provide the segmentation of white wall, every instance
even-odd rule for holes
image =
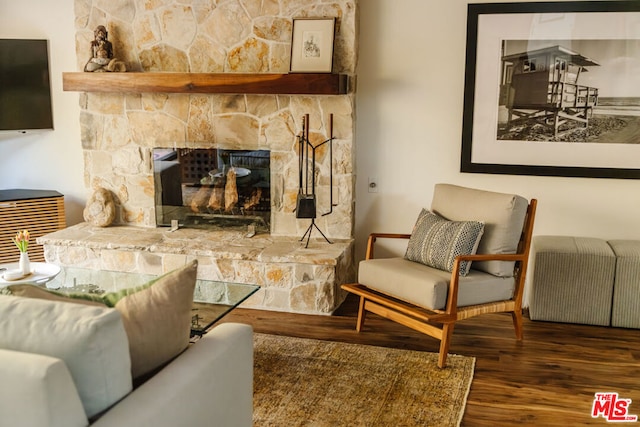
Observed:
[[[608,238],[640,238],[640,180],[627,180],[473,174],[459,173],[464,85],[467,0],[361,0],[360,5],[360,53],[358,69],[357,118],[357,168],[356,217],[357,257],[363,257],[367,234],[374,231],[410,232],[420,209],[430,205],[433,185],[439,181],[505,192],[514,192],[539,200],[535,234],[581,235]],[[368,193],[368,176],[377,178],[378,193]]]
[[[73,10],[74,0],[21,0],[17,1],[0,0],[0,38],[36,38],[49,40],[50,71],[51,75],[54,126],[55,130],[21,136],[5,135],[0,136],[0,189],[19,188],[55,190],[65,195],[65,205],[68,223],[72,224],[82,221],[82,210],[88,196],[84,186],[83,160],[80,137],[78,93],[62,92],[62,71],[76,71],[74,14]]]
[[[636,219],[640,214],[640,180],[626,180],[470,174],[459,173],[463,100],[467,0],[360,0],[360,50],[357,103],[357,151],[356,234],[359,259],[363,256],[366,236],[373,231],[409,232],[421,207],[429,205],[434,182],[448,182],[500,191],[515,192],[540,199],[535,233],[595,236],[606,238],[640,238],[640,228]],[[26,188],[53,189],[65,194],[69,224],[82,221],[81,211],[88,196],[83,180],[83,161],[80,137],[78,93],[62,91],[61,72],[76,70],[73,12],[74,0],[0,0],[0,37],[47,38],[50,42],[55,132],[0,140],[0,188]],[[367,192],[367,180],[370,176],[378,178],[378,193]]]

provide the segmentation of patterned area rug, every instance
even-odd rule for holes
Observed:
[[[254,426],[312,426],[317,427],[360,426],[456,426],[460,424],[473,376],[475,358],[449,355],[446,369],[437,369],[437,354],[379,347],[260,334],[255,334],[254,349]]]

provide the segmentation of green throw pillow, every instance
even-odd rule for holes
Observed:
[[[423,209],[418,217],[410,238],[405,256],[406,259],[424,264],[431,267],[450,272],[453,270],[454,263],[456,256],[475,254],[484,230],[484,223],[476,221],[449,221],[427,210]],[[460,276],[467,276],[472,262],[461,262],[460,271]]]
[[[39,286],[28,284],[20,284],[16,285],[10,285],[1,289],[0,290],[0,294],[29,298],[44,299],[53,301],[81,303],[87,305],[101,306],[104,307],[104,303],[98,299],[93,300],[89,299],[79,298],[76,299],[68,294],[54,291]]]
[[[104,294],[67,294],[51,291],[34,285],[12,285],[2,289],[0,293],[18,296],[113,307],[121,313],[128,339],[131,358],[132,378],[137,378],[165,364],[183,351],[189,344],[191,321],[191,314],[197,271],[197,262],[195,260],[185,266],[154,279],[145,285]]]

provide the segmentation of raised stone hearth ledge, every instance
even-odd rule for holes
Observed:
[[[321,239],[311,239],[308,249],[299,238],[259,234],[247,239],[241,232],[194,229],[180,229],[171,233],[168,228],[151,228],[127,226],[96,227],[85,222],[38,238],[36,242],[44,246],[45,260],[59,265],[160,275],[181,266],[193,259],[198,259],[198,279],[257,284],[262,288],[244,303],[241,307],[311,314],[330,314],[343,302],[346,295],[340,288],[341,284],[353,281],[355,277],[353,258],[354,245],[352,240],[334,240],[332,245]]]

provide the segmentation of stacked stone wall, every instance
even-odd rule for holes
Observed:
[[[329,115],[333,114],[334,131],[333,162],[329,161],[328,146],[318,150],[318,204],[320,213],[328,211],[331,191],[336,204],[331,215],[319,216],[317,223],[326,235],[333,238],[349,238],[353,237],[355,176],[354,169],[354,96],[353,92],[346,95],[320,96],[247,95],[139,93],[84,93],[80,95],[81,115],[81,133],[85,162],[85,184],[89,190],[98,187],[108,188],[116,195],[117,224],[155,227],[154,188],[151,151],[154,147],[255,149],[271,150],[272,155],[272,235],[300,236],[308,226],[308,220],[297,220],[294,213],[298,184],[297,136],[304,115],[310,114],[310,136],[314,145],[329,138]],[[76,47],[79,69],[83,69],[90,56],[89,46],[97,25],[105,25],[116,57],[124,61],[131,72],[282,73],[289,70],[292,18],[313,17],[336,17],[337,23],[334,57],[334,72],[354,76],[357,56],[357,1],[285,0],[76,0]],[[333,189],[329,182],[329,171],[333,170]]]

